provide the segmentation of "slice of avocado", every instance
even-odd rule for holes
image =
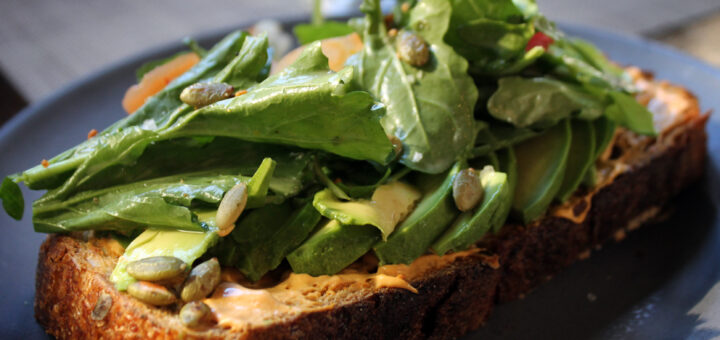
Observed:
[[[564,174],[571,143],[571,131],[569,121],[565,120],[552,127],[539,136],[527,140],[515,146],[514,151],[517,159],[518,181],[515,189],[511,211],[514,217],[526,224],[531,222],[544,214],[562,184]]]
[[[315,194],[313,201],[314,207],[324,216],[330,219],[336,220],[345,225],[372,225],[379,229],[384,239],[393,232],[398,222],[402,220],[409,213],[420,198],[420,191],[403,182],[395,181],[377,187],[373,193],[371,199],[361,199],[346,201],[339,200],[328,188]]]
[[[613,121],[605,117],[601,117],[593,121],[593,126],[594,126],[596,142],[595,143],[595,149],[593,163],[588,170],[584,177],[583,183],[588,186],[592,187],[596,185],[597,179],[597,173],[594,163],[606,150],[614,137],[617,126]]]
[[[595,144],[596,140],[593,123],[585,120],[575,120],[571,122],[572,136],[569,154],[562,184],[556,196],[559,201],[566,202],[579,186],[588,170],[594,162],[596,149]]]
[[[508,187],[507,203],[502,205],[498,212],[496,221],[492,227],[494,232],[496,233],[504,226],[510,212],[512,206],[513,198],[518,178],[517,167],[517,161],[513,148],[504,148],[496,152],[499,163],[499,171],[506,173],[507,177]]]
[[[289,253],[303,242],[321,219],[321,215],[317,212],[309,201],[303,206],[293,212],[291,204],[287,203],[280,205],[268,205],[263,208],[254,210],[237,224],[231,235],[236,244],[237,260],[232,264],[252,281],[256,281],[269,271],[275,269]]]
[[[343,225],[338,220],[330,220],[314,233],[297,248],[288,255],[287,260],[295,273],[306,273],[314,276],[335,274],[350,265],[370,250],[373,245],[381,239],[380,232],[375,228],[367,226]]]
[[[380,264],[410,263],[425,252],[436,238],[443,232],[448,224],[459,214],[452,197],[452,186],[455,175],[466,166],[463,162],[459,162],[443,175],[420,175],[417,181],[423,193],[423,198],[414,210],[386,241],[377,243],[374,247],[375,253],[380,260]]]
[[[178,258],[190,265],[207,251],[207,249],[216,243],[219,238],[216,232],[196,232],[160,230],[148,229],[135,238],[126,248],[124,254],[120,258],[110,277],[111,282],[113,282],[118,290],[123,291],[132,283],[136,281],[133,277],[128,274],[126,268],[129,263],[138,260],[149,257],[160,256],[173,256]]]
[[[509,186],[506,173],[483,170],[480,173],[480,178],[484,193],[484,197],[482,203],[472,211],[468,211],[461,214],[451,225],[432,245],[432,250],[439,255],[443,255],[449,251],[459,251],[464,250],[482,238],[488,230],[497,225],[504,223],[505,216],[500,216],[506,212],[505,206],[512,204],[509,200],[510,194]]]

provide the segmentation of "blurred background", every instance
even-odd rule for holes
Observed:
[[[195,0],[112,1],[108,0],[1,0],[0,5],[0,124],[26,106],[38,101],[73,81],[145,50],[205,32],[242,27],[264,18],[309,18],[312,7],[312,0],[266,0],[262,1],[230,0],[199,1]],[[540,8],[551,20],[584,25],[655,40],[671,45],[720,68],[720,0],[538,0]],[[356,13],[360,0],[324,0],[323,11],[330,16],[341,16]],[[390,10],[393,0],[383,0],[384,7]]]

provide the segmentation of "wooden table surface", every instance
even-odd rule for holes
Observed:
[[[118,1],[102,0],[93,1],[71,0],[2,0],[0,4],[0,124],[28,103],[36,102],[81,77],[100,70],[108,65],[158,45],[216,29],[235,27],[269,17],[275,18],[309,16],[311,0],[272,0],[258,1],[224,0],[203,1],[189,0]],[[668,43],[720,67],[720,0],[539,0],[541,11],[552,19],[602,28],[627,34],[640,35]],[[340,14],[355,9],[359,0],[325,0],[325,11]],[[393,1],[383,1],[387,6]]]

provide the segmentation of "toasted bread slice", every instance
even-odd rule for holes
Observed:
[[[592,249],[615,237],[620,239],[624,231],[636,228],[657,214],[671,198],[703,174],[706,155],[706,115],[701,115],[697,100],[684,89],[652,80],[651,76],[631,69],[642,90],[640,99],[656,112],[656,127],[663,131],[657,138],[641,137],[625,130],[618,133],[610,150],[598,163],[600,182],[594,189],[577,192],[569,202],[552,208],[544,218],[527,226],[508,225],[497,235],[489,236],[478,244],[479,248],[459,256],[451,254],[444,257],[425,255],[424,260],[436,263],[406,280],[418,291],[358,284],[324,286],[306,293],[313,296],[313,304],[296,308],[294,313],[279,314],[263,324],[229,325],[221,323],[201,330],[191,330],[180,324],[176,309],[151,307],[114,289],[108,277],[123,249],[117,242],[107,239],[84,240],[62,235],[50,235],[41,248],[37,272],[35,308],[36,317],[49,333],[61,339],[96,338],[118,339],[147,338],[206,338],[269,339],[302,338],[310,339],[339,338],[395,339],[400,338],[453,338],[479,327],[487,317],[496,302],[516,299],[568,265],[587,256]]]

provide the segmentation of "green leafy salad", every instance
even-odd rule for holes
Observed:
[[[191,46],[201,60],[146,100],[138,110],[80,144],[31,169],[6,177],[0,187],[3,207],[10,216],[20,220],[25,205],[17,183],[48,192],[32,204],[34,229],[39,233],[61,233],[91,230],[97,235],[116,238],[126,247],[111,278],[122,291],[136,279],[126,272],[129,262],[152,256],[173,256],[190,265],[199,258],[216,257],[224,267],[235,267],[253,282],[279,267],[313,275],[336,274],[369,252],[383,264],[409,263],[425,253],[443,254],[466,250],[491,233],[501,230],[508,219],[527,224],[543,216],[553,202],[566,202],[580,186],[595,186],[595,162],[608,145],[618,126],[645,135],[654,135],[651,113],[634,99],[632,79],[588,42],[566,36],[539,13],[534,0],[439,0],[401,1],[391,15],[382,14],[378,0],[365,0],[360,8],[365,15],[345,22],[317,20],[294,28],[304,48],[289,66],[271,72],[271,50],[267,36],[233,31],[209,50]],[[362,43],[338,71],[332,71],[323,45],[327,39],[356,34]],[[139,78],[173,58],[147,63],[138,73]]]

